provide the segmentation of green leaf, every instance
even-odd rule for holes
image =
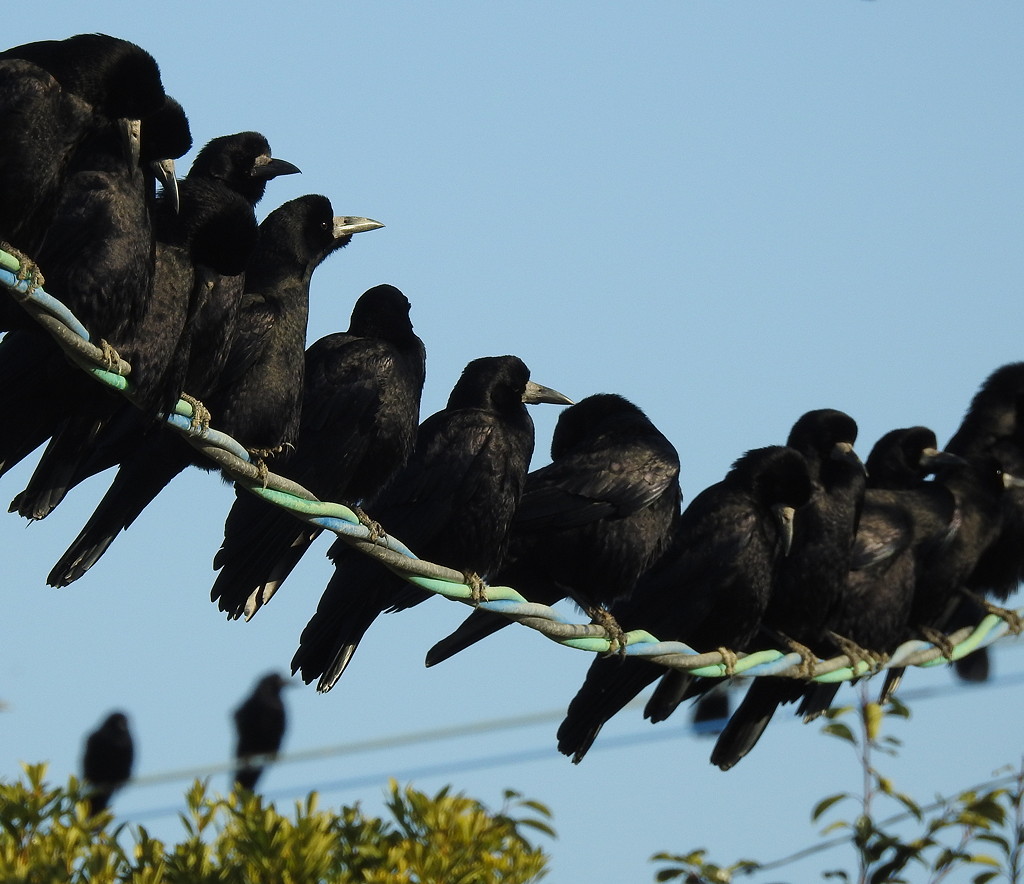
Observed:
[[[1010,845],[1008,840],[1000,835],[984,832],[976,836],[977,840],[989,842],[998,846],[1007,854],[1010,852]]]
[[[840,722],[834,722],[827,725],[822,729],[824,733],[831,735],[844,740],[852,744],[856,745],[856,739],[848,726]]]
[[[819,801],[812,810],[811,821],[815,822],[830,808],[838,802],[851,796],[847,793],[838,793],[827,797]]]
[[[975,854],[970,857],[971,861],[977,864],[987,865],[997,867],[1001,864],[993,857],[983,854]]]
[[[888,705],[887,714],[906,719],[911,717],[911,710],[895,696],[891,696],[888,700]]]
[[[546,835],[552,838],[557,838],[555,831],[552,827],[540,821],[532,819],[521,819],[518,824],[522,826],[531,828],[541,832]]]

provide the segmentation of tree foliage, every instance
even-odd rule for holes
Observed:
[[[80,783],[72,777],[67,787],[51,787],[45,783],[45,765],[33,765],[18,782],[0,782],[0,880],[14,884],[50,884],[55,881],[96,884],[248,884],[259,880],[282,884],[427,884],[526,884],[545,876],[549,857],[526,836],[532,831],[553,837],[548,808],[508,790],[502,808],[494,813],[476,800],[444,790],[433,796],[390,782],[387,803],[390,818],[367,817],[357,805],[334,812],[319,810],[316,792],[295,805],[293,816],[283,815],[255,794],[208,795],[205,785],[196,781],[186,795],[187,810],[180,815],[185,830],[182,842],[169,846],[141,827],[115,826],[109,810],[90,819]]]
[[[837,884],[906,884],[910,881],[936,883],[951,879],[979,884],[995,881],[1024,882],[1021,851],[1024,844],[1024,765],[993,780],[925,805],[899,789],[875,766],[877,757],[895,755],[901,741],[883,732],[887,718],[909,718],[909,710],[893,698],[886,709],[871,701],[863,688],[859,705],[831,711],[822,732],[853,747],[863,776],[860,792],[844,792],[822,797],[811,810],[812,824],[834,817],[820,832],[824,841],[784,859],[766,863],[745,859],[723,864],[710,861],[705,849],[696,849],[684,854],[659,853],[652,860],[663,865],[656,874],[656,881],[682,880],[687,884],[731,884],[737,877],[769,872],[813,853],[849,844],[855,849],[856,870],[829,869],[822,872],[822,879]],[[854,809],[851,816],[840,815],[847,807]]]

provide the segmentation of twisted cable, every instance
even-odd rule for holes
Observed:
[[[312,525],[328,530],[413,584],[448,599],[472,605],[472,591],[461,572],[420,559],[399,540],[388,535],[373,536],[348,506],[320,500],[296,482],[254,466],[246,449],[233,438],[208,426],[194,426],[192,404],[181,398],[171,413],[160,418],[240,486]],[[720,678],[730,676],[752,677],[767,676],[806,678],[806,668],[800,655],[772,649],[737,655],[727,663],[720,651],[699,653],[682,642],[660,640],[644,629],[625,633],[625,648],[618,649],[603,626],[594,623],[578,624],[548,606],[530,602],[510,586],[486,586],[479,607],[518,622],[567,647],[597,653],[619,652],[703,677]],[[20,264],[15,257],[0,249],[0,281],[12,296],[56,341],[71,359],[98,381],[132,399],[131,366],[123,360],[111,367],[98,347],[93,344],[88,331],[60,301],[17,275]],[[953,650],[948,660],[938,645],[914,639],[901,644],[884,665],[873,669],[865,660],[853,661],[846,655],[816,661],[811,668],[813,681],[827,683],[851,680],[888,667],[907,666],[929,667],[959,659],[1000,639],[1010,631],[1009,624],[997,615],[987,614],[976,626],[959,629],[948,637]]]

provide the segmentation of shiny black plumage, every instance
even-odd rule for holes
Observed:
[[[306,487],[321,499],[368,506],[408,459],[415,441],[425,369],[425,351],[409,320],[409,300],[394,286],[380,285],[365,292],[355,304],[348,331],[323,337],[306,350],[305,383],[301,420],[295,448],[280,472]],[[230,618],[250,617],[267,602],[321,531],[239,488],[226,521],[224,541],[213,562],[220,571],[210,596]]]
[[[793,545],[780,570],[779,579],[764,614],[763,625],[820,653],[828,646],[828,637],[850,567],[865,486],[864,467],[852,452],[857,433],[856,423],[845,413],[825,408],[804,414],[794,426],[786,443],[806,457],[816,487],[810,501],[796,513]],[[805,685],[798,679],[756,678],[717,741],[710,760],[724,770],[734,765],[753,748],[779,704],[799,700]]]
[[[188,122],[179,104],[167,97],[160,112],[142,123],[139,165],[130,168],[122,155],[121,133],[112,123],[96,132],[81,144],[67,176],[47,238],[36,257],[46,269],[48,290],[68,306],[90,331],[94,343],[105,341],[132,364],[131,382],[138,407],[150,415],[173,404],[178,394],[167,386],[166,371],[175,354],[175,339],[161,346],[167,323],[153,296],[155,257],[153,220],[155,193],[154,164],[171,163],[192,145]],[[12,503],[11,510],[31,519],[42,519],[61,501],[78,468],[112,416],[125,404],[122,397],[105,389],[68,362],[52,341],[39,330],[16,330],[12,335],[28,335],[39,342],[32,360],[40,374],[37,381],[4,390],[2,407],[14,410],[24,419],[8,430],[3,441],[5,472],[16,462],[10,452],[30,450],[49,436],[53,436],[26,488]],[[7,373],[11,361],[7,346],[0,344],[0,373]]]
[[[404,542],[415,554],[430,561],[484,577],[496,570],[504,556],[509,525],[518,505],[534,445],[534,428],[525,404],[536,402],[569,403],[566,397],[532,383],[527,366],[515,356],[477,358],[466,366],[444,409],[427,418],[419,427],[416,445],[409,462],[380,497],[370,514],[390,533]],[[307,683],[317,678],[319,691],[329,691],[341,676],[369,626],[385,609],[404,609],[425,600],[430,594],[404,581],[377,562],[337,540],[329,552],[336,568],[314,615],[304,629],[291,666]]]
[[[597,394],[584,399],[559,415],[551,446],[552,463],[528,474],[524,495],[512,525],[508,562],[492,578],[494,583],[513,586],[530,601],[551,605],[569,596],[591,613],[629,595],[640,574],[668,548],[679,512],[682,495],[679,483],[679,457],[673,445],[637,406],[616,394]],[[456,631],[433,647],[427,655],[427,666],[435,664],[511,623],[506,617],[476,609]]]
[[[776,446],[749,451],[737,461],[724,479],[701,492],[683,512],[671,548],[639,581],[631,597],[611,610],[624,629],[647,629],[661,640],[682,641],[702,653],[724,647],[743,652],[756,634],[790,542],[793,516],[811,497],[812,483],[806,459],[791,448]],[[644,714],[656,720],[666,717],[685,694],[690,677],[639,658],[610,656],[595,658],[558,731],[558,749],[580,762],[605,722],[644,688],[661,677],[665,683]]]
[[[298,171],[292,164],[272,158],[267,140],[257,133],[246,132],[214,139],[201,149],[187,177],[177,184],[177,199],[164,198],[154,207],[155,265],[152,288],[131,347],[123,353],[131,363],[136,405],[129,405],[116,395],[102,392],[68,365],[65,369],[72,378],[62,398],[67,400],[72,390],[85,389],[85,402],[74,410],[81,416],[63,421],[24,491],[16,497],[11,508],[30,518],[42,518],[57,506],[72,486],[118,462],[141,445],[154,413],[171,409],[183,391],[202,399],[210,394],[234,341],[244,284],[243,272],[258,241],[253,199],[262,196],[268,178]],[[170,146],[179,128],[172,114],[157,115],[159,146]],[[34,408],[61,414],[73,407],[43,392]],[[143,136],[153,135],[152,118],[144,122]],[[125,343],[115,340],[122,351]]]
[[[311,194],[288,202],[271,213],[260,226],[259,244],[246,270],[246,286],[237,335],[220,386],[207,402],[218,417],[216,426],[250,449],[273,449],[294,441],[298,425],[303,381],[305,336],[310,282],[313,272],[327,256],[349,242],[348,218],[335,218],[328,198]],[[81,533],[47,577],[51,585],[67,585],[87,571],[116,538],[175,476],[192,463],[207,469],[212,467],[171,431],[154,434],[149,444],[139,448],[123,461],[111,486]]]
[[[43,41],[17,46],[0,53],[0,239],[36,260],[50,227],[70,169],[88,170],[88,163],[81,153],[83,142],[123,120],[140,120],[159,111],[165,98],[157,64],[149,54],[133,43],[101,34],[82,34],[58,41]],[[5,295],[0,301],[0,330],[27,326],[28,321],[19,307]],[[124,165],[130,169],[133,163],[126,158]]]
[[[936,434],[923,426],[890,431],[877,441],[867,460],[867,488],[851,561],[851,568],[833,620],[832,631],[881,659],[910,637],[912,607],[919,578],[925,581],[926,563],[939,556],[952,541],[959,526],[954,498],[941,484],[925,481],[931,473],[962,461],[937,449]],[[799,712],[809,720],[827,709],[840,688],[839,684],[808,685]]]

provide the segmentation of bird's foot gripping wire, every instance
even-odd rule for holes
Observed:
[[[252,465],[258,470],[258,478],[263,488],[267,487],[268,479],[270,471],[266,459],[281,453],[287,447],[291,447],[286,443],[272,448],[261,448],[247,449]]]
[[[471,599],[474,607],[487,600],[486,589],[486,585],[479,575],[475,572],[471,571],[463,571],[464,583],[471,588]]]
[[[921,626],[920,631],[921,635],[928,641],[935,645],[940,651],[942,655],[948,662],[952,662],[953,657],[954,647],[947,635],[936,629],[926,626]]]
[[[251,465],[257,470],[257,479],[263,489],[266,489],[268,484],[270,471],[266,462],[257,451],[249,451]]]
[[[735,673],[735,668],[739,659],[738,655],[728,648],[724,647],[715,648],[722,658],[722,665],[724,665],[727,677],[732,677]]]
[[[201,401],[185,393],[180,393],[180,399],[188,403],[192,408],[192,414],[190,426],[190,431],[195,434],[200,435],[205,435],[211,423],[212,415]]]
[[[624,631],[610,612],[601,607],[588,609],[587,613],[591,616],[592,622],[603,627],[608,634],[609,647],[604,655],[609,656],[616,653],[624,657],[627,645],[626,635]]]
[[[815,673],[815,667],[818,661],[817,655],[806,646],[784,635],[784,643],[788,646],[791,651],[796,653],[800,656],[801,660],[798,671],[799,677],[808,680],[812,679]]]
[[[996,605],[977,593],[967,590],[961,590],[962,594],[974,602],[988,613],[996,616],[1006,622],[1009,632],[1014,635],[1019,635],[1024,629],[1024,619],[1014,610]]]
[[[350,505],[350,509],[357,518],[359,522],[368,532],[368,539],[374,543],[387,534],[382,525],[371,518],[358,505]]]
[[[853,641],[838,634],[830,631],[827,636],[836,646],[838,650],[849,658],[851,668],[856,671],[860,663],[864,663],[867,668],[865,673],[873,673],[878,671],[888,659],[888,655],[874,653],[858,645]]]
[[[0,248],[18,260],[19,266],[16,276],[18,281],[28,281],[26,293],[30,294],[44,285],[45,280],[41,271],[32,259],[6,242],[0,242]]]
[[[100,359],[105,370],[114,372],[120,374],[119,367],[121,360],[119,353],[109,342],[104,339],[100,339],[97,346],[101,352]]]

